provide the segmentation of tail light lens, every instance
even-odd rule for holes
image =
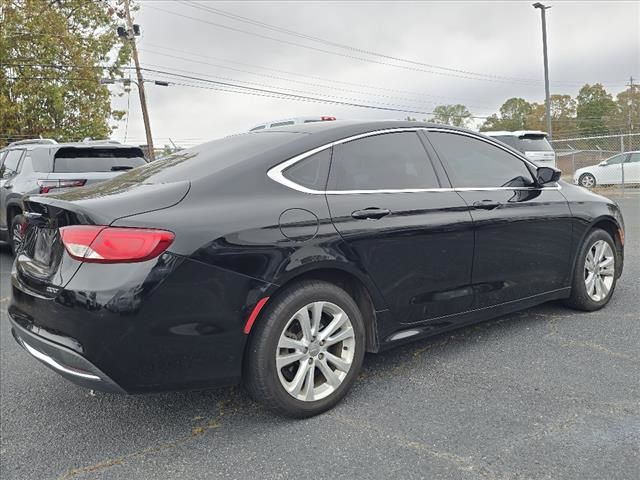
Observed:
[[[94,225],[75,225],[60,228],[60,235],[66,250],[71,257],[82,262],[93,263],[130,263],[146,261],[155,258],[165,251],[173,241],[175,237],[173,233],[168,231],[152,229],[121,227],[113,227]]]
[[[335,121],[336,119],[336,117],[332,116],[321,116],[321,121]]]
[[[86,182],[86,179],[55,180],[49,180],[44,179],[36,181],[40,188],[40,194],[50,193],[49,192],[54,189],[63,188],[77,187],[84,186]]]

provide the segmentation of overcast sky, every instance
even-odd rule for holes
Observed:
[[[142,1],[135,20],[143,30],[138,42],[143,67],[260,89],[410,111],[430,112],[437,103],[464,103],[475,116],[494,114],[505,99],[516,96],[541,103],[544,96],[540,13],[531,6],[531,1],[489,2],[424,1],[420,2],[265,2],[227,2],[199,1],[199,5],[351,47],[347,49],[275,31],[193,7],[187,2],[167,1]],[[549,1],[547,15],[551,92],[575,95],[582,84],[600,82],[613,94],[623,90],[631,74],[640,81],[640,2],[573,2]],[[407,114],[422,120],[429,115],[316,103],[212,90],[220,85],[146,71],[146,79],[165,79],[202,88],[179,85],[164,87],[148,84],[146,89],[155,146],[167,144],[170,138],[179,145],[187,146],[248,129],[263,121],[306,115],[334,115],[340,118],[377,119],[404,118]],[[129,121],[119,123],[113,138],[129,142],[144,143],[144,132],[137,93],[134,87],[129,100]],[[405,62],[358,52],[356,48],[414,62]],[[114,100],[114,108],[127,109],[127,95]]]

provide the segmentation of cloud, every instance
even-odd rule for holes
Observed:
[[[139,40],[141,62],[161,70],[186,71],[186,75],[202,76],[262,88],[352,102],[391,106],[428,112],[438,103],[464,103],[474,115],[484,116],[495,112],[506,98],[517,96],[540,102],[543,98],[540,14],[526,1],[502,2],[308,2],[236,2],[232,3],[200,2],[206,8],[214,8],[342,44],[429,64],[504,77],[515,77],[532,81],[484,81],[447,75],[415,71],[410,69],[438,70],[406,63],[402,69],[347,57],[360,57],[386,63],[400,63],[272,31],[181,4],[177,2],[143,2],[135,20],[142,26],[143,36]],[[547,12],[552,93],[576,94],[581,84],[603,82],[612,94],[622,90],[630,75],[640,76],[639,3],[609,2],[554,2]],[[254,96],[175,85],[167,88],[148,84],[147,93],[155,144],[164,145],[170,138],[180,144],[187,145],[245,130],[262,121],[304,115],[335,115],[341,118],[403,118],[406,114]],[[131,93],[127,141],[144,143],[144,134],[136,88]],[[216,23],[312,48],[305,48],[219,27],[206,22]],[[126,96],[114,99],[114,107],[126,109]],[[123,140],[125,125],[121,122],[113,137]],[[248,65],[295,73],[299,76],[252,67]],[[145,72],[146,78],[159,78],[163,75]],[[197,18],[201,21],[184,18],[161,10]],[[344,56],[323,53],[314,49],[330,50]],[[361,84],[385,89],[364,88]],[[196,83],[186,79],[179,83]],[[425,115],[410,114],[421,119]]]

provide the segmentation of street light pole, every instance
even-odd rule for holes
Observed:
[[[146,97],[144,85],[144,80],[142,76],[135,39],[133,22],[131,17],[130,10],[129,0],[124,0],[124,4],[127,22],[127,26],[132,49],[132,54],[135,65],[135,68],[138,81],[137,82],[139,95],[142,111],[146,137],[149,161],[155,160],[155,157],[149,117],[147,108]]]
[[[547,133],[550,141],[552,138],[551,108],[549,82],[548,65],[547,44],[546,21],[546,10],[552,7],[546,6],[539,2],[533,4],[533,7],[541,11],[542,30],[543,48],[544,69],[545,91],[545,100],[546,114],[545,114],[547,129]]]

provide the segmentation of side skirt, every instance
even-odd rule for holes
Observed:
[[[564,288],[514,301],[503,303],[495,306],[469,311],[462,313],[433,319],[408,326],[391,334],[381,341],[379,351],[382,351],[417,340],[426,338],[473,324],[478,323],[554,300],[568,298],[571,291],[570,287]]]

